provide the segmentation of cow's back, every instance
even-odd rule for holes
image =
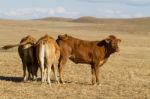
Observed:
[[[102,49],[98,46],[97,45],[98,42],[96,41],[90,41],[82,40],[69,36],[68,35],[67,40],[64,36],[61,40],[61,38],[57,40],[57,42],[59,45],[61,50],[61,54],[66,53],[69,54],[70,59],[74,62],[77,63],[92,63],[92,60],[93,62],[96,57],[97,59],[100,53],[100,52],[98,51]],[[67,54],[63,54],[65,55]]]
[[[21,43],[26,43],[24,45],[20,45],[18,48],[18,51],[19,55],[23,62],[30,63],[36,62],[34,61],[36,60],[34,56],[35,56],[35,49],[34,44],[36,43],[36,39],[30,36],[26,36],[28,37],[24,37],[20,42]]]
[[[55,61],[53,60],[58,60],[60,56],[60,49],[55,40],[51,37],[47,35],[46,35],[42,37],[41,37],[38,41],[36,45],[37,47],[37,51],[38,49],[37,55],[40,51],[40,46],[43,46],[45,52],[44,55],[49,57],[47,57],[47,60]]]

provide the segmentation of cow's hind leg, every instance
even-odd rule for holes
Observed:
[[[31,64],[27,64],[28,75],[28,79],[31,80],[32,76]]]
[[[45,46],[40,45],[37,49],[37,53],[36,51],[38,58],[41,72],[41,82],[44,83],[45,81],[45,58],[44,54],[45,56],[44,52],[45,54],[44,47]]]
[[[44,59],[42,59],[41,62],[41,80],[43,84],[45,81],[45,72],[44,63]]]
[[[25,63],[23,61],[23,80],[24,82],[27,81],[27,67]]]
[[[24,62],[22,58],[22,62],[23,74],[23,80],[24,82],[27,81],[27,66],[25,60]]]
[[[51,71],[51,67],[50,65],[47,69],[47,81],[50,86],[51,86],[51,76],[50,78]]]
[[[44,83],[45,81],[45,70],[44,61],[44,57],[40,57],[39,63],[40,63],[41,76],[41,82]]]
[[[32,65],[32,74],[33,80],[37,80],[37,74],[38,66],[34,65]]]
[[[50,78],[52,64],[53,63],[49,62],[46,64],[47,72],[47,81],[50,86],[51,86],[51,76]]]

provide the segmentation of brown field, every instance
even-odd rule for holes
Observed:
[[[90,40],[99,40],[103,39],[112,33],[123,40],[120,44],[120,52],[115,54],[110,57],[107,63],[103,65],[100,69],[100,78],[101,86],[91,86],[91,73],[89,65],[81,64],[75,64],[70,61],[65,65],[65,73],[64,77],[66,84],[62,85],[58,85],[52,82],[52,86],[46,85],[48,84],[41,85],[40,81],[36,82],[34,81],[22,82],[22,68],[20,59],[17,52],[17,47],[6,51],[0,50],[0,99],[51,99],[55,98],[62,99],[150,99],[150,17],[145,19],[140,19],[116,20],[104,20],[96,23],[80,22],[70,21],[72,22],[62,21],[38,20],[20,21],[4,20],[0,20],[0,46],[8,44],[14,44],[19,43],[21,38],[29,34],[32,35],[38,39],[40,37],[48,33],[51,37],[57,38],[58,34],[66,33],[73,36],[77,37],[81,39]],[[38,76],[40,79],[40,74],[38,70]]]

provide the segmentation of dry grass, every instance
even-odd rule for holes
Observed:
[[[19,42],[21,38],[29,34],[35,36],[37,39],[45,34],[48,34],[53,37],[57,39],[57,35],[62,33],[66,33],[79,38],[89,40],[100,40],[106,37],[110,34],[113,34],[122,39],[122,43],[120,45],[121,51],[111,56],[109,60],[101,69],[100,76],[101,86],[91,86],[91,75],[90,66],[83,64],[75,64],[70,61],[66,64],[65,69],[65,77],[66,85],[58,85],[52,82],[52,86],[48,86],[47,84],[43,85],[39,82],[28,81],[30,82],[24,83],[22,81],[22,68],[20,60],[17,52],[17,48],[12,49],[7,51],[0,50],[0,99],[48,99],[52,98],[69,99],[77,98],[82,99],[125,99],[149,99],[150,97],[150,53],[150,43],[149,45],[150,39],[150,27],[146,25],[142,25],[134,23],[127,24],[115,22],[113,23],[106,23],[104,22],[100,24],[88,23],[59,22],[49,21],[18,21],[4,20],[0,20],[0,46],[7,44],[15,44]]]

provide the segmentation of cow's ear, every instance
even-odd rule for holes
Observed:
[[[110,43],[111,41],[111,39],[110,38],[106,38],[105,41],[106,43]]]
[[[58,35],[58,39],[65,40],[69,39],[68,38],[68,35],[66,34],[62,35]]]

